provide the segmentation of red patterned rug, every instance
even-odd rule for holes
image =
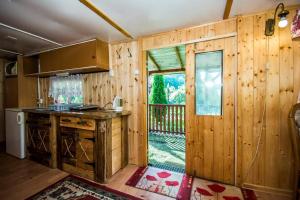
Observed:
[[[191,192],[191,200],[257,200],[256,196],[254,192],[254,191],[247,189],[241,189],[241,188],[230,185],[205,180],[197,178],[194,178],[193,184]]]
[[[142,167],[137,170],[127,182],[126,184],[130,186],[145,190],[163,195],[181,200],[257,200],[255,193],[251,190],[247,189],[241,189],[237,187],[225,184],[218,183],[197,178],[194,178],[185,174],[170,171],[152,167]]]
[[[92,200],[105,199],[132,200],[141,200],[140,198],[132,196],[128,194],[112,189],[94,182],[89,181],[85,179],[76,176],[70,175],[32,196],[26,199],[31,200],[50,200],[54,199],[65,200]]]
[[[170,171],[152,167],[142,167],[138,169],[126,183],[127,185],[141,189],[156,193],[170,197],[178,199],[190,199],[190,194],[192,183],[193,177],[180,173]]]

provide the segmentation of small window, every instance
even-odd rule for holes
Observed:
[[[83,76],[81,75],[70,75],[72,76],[62,77],[59,76],[55,77],[50,77],[49,92],[49,97],[52,97],[55,104],[82,104],[83,102]]]
[[[196,115],[211,115],[215,116],[222,115],[222,84],[223,82],[222,77],[223,51],[214,51],[210,52],[197,53],[195,62],[196,66],[195,73],[195,83],[196,105],[195,103],[196,109]]]

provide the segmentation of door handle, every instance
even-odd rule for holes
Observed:
[[[19,112],[17,115],[17,122],[19,125],[23,124],[24,120],[24,116],[23,113]]]
[[[69,119],[63,119],[60,121],[67,122],[71,122],[71,120]]]

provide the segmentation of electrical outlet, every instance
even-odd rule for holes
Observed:
[[[111,69],[109,71],[109,76],[112,77],[114,76],[114,71],[115,70]]]
[[[134,75],[139,75],[139,70],[137,69],[134,70]]]

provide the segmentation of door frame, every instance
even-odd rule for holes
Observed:
[[[147,107],[148,109],[147,92],[147,71],[146,66],[147,56],[146,54],[147,50],[153,49],[154,47],[149,49],[147,48],[143,48],[143,38],[138,38],[139,54],[139,60],[138,58],[141,83],[142,83],[140,88],[141,100],[139,106],[140,110],[139,114],[141,121],[139,128],[140,132],[139,137],[140,144],[139,142],[138,165],[141,166],[147,166],[148,162],[148,155],[147,157],[148,147],[147,143],[148,139],[148,131],[147,118],[148,112]],[[236,50],[235,55],[236,59],[235,60],[236,62],[232,76],[234,80],[234,140],[234,185],[237,185],[237,159],[238,161],[237,152],[238,139],[237,136],[237,77],[237,33],[233,31],[233,33],[216,36],[213,37],[201,38],[191,41],[182,42],[181,45],[184,44],[187,46],[189,44],[194,44],[200,42],[222,39],[230,38],[234,38],[236,42]],[[188,155],[189,151],[186,151],[186,172],[191,175],[191,172],[187,170]],[[186,149],[188,144],[188,139],[187,141],[188,134],[186,130]],[[176,44],[171,44],[166,46],[176,46]],[[157,48],[162,48],[158,44]],[[187,107],[186,112],[187,114]]]

